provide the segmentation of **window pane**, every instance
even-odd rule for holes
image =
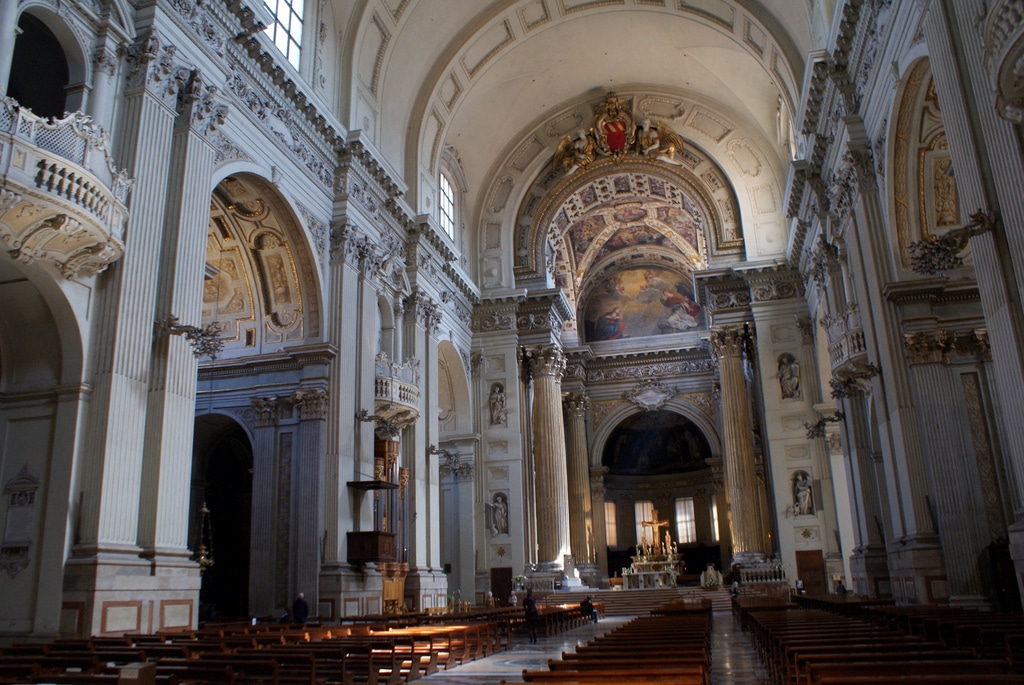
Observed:
[[[274,15],[274,22],[272,26],[268,27],[267,31],[275,45],[293,66],[298,70],[301,41],[302,25],[303,0],[264,0],[266,8]]]
[[[696,542],[696,534],[694,510],[694,502],[693,498],[682,498],[676,500],[676,520],[678,541],[683,544]]]
[[[618,547],[619,543],[617,527],[617,518],[616,503],[613,501],[605,501],[605,517],[607,545],[610,547]]]
[[[454,192],[447,178],[441,174],[439,181],[439,215],[438,219],[442,229],[450,237],[454,237],[454,221],[455,217],[454,204]]]
[[[649,522],[653,521],[653,502],[647,501],[638,501],[634,502],[635,512],[636,539],[638,544],[648,543],[653,544],[654,529],[641,525],[645,522]]]
[[[720,540],[719,527],[719,520],[716,496],[713,493],[710,498],[711,516],[711,530],[712,540],[716,542]]]

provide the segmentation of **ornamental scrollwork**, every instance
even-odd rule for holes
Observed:
[[[997,212],[987,212],[980,209],[970,216],[970,222],[961,228],[951,230],[938,237],[927,237],[919,241],[911,242],[908,246],[911,268],[916,274],[944,277],[947,271],[960,268],[964,265],[962,251],[966,248],[970,238],[987,232],[993,229],[1000,220]]]

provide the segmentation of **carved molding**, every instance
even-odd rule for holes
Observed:
[[[662,409],[668,400],[672,399],[677,394],[674,388],[666,386],[658,379],[647,378],[640,381],[629,391],[623,392],[623,398],[645,411],[653,411]]]
[[[542,376],[549,376],[560,380],[564,372],[566,364],[566,358],[564,353],[559,347],[552,345],[543,345],[541,346],[527,346],[521,347],[519,352],[521,361],[533,377]]]
[[[293,392],[292,396],[293,404],[299,411],[300,419],[304,421],[311,420],[326,420],[329,406],[328,394],[325,389],[318,388],[316,389],[300,389]]]

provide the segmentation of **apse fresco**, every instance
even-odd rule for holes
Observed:
[[[603,452],[602,463],[608,468],[611,475],[664,475],[698,470],[706,467],[705,459],[712,457],[709,444],[700,429],[693,423],[681,415],[668,411],[661,410],[641,413],[628,418],[616,427],[610,435]]]
[[[689,277],[667,269],[652,267],[641,267],[616,272],[607,278],[593,290],[584,313],[585,338],[589,342],[644,337],[683,332],[702,328],[705,324],[704,311],[694,300]]]

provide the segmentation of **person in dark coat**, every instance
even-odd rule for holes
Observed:
[[[588,596],[580,603],[580,611],[582,616],[588,620],[593,620],[596,624],[598,621],[598,613],[592,602],[591,598]]]
[[[537,621],[539,614],[535,598],[534,598],[532,588],[528,588],[527,593],[523,601],[524,615],[526,625],[530,638],[531,643],[537,643]]]
[[[304,593],[299,592],[297,597],[292,606],[292,614],[294,623],[298,624],[302,624],[306,623],[309,613],[309,608],[308,604],[304,598]]]

